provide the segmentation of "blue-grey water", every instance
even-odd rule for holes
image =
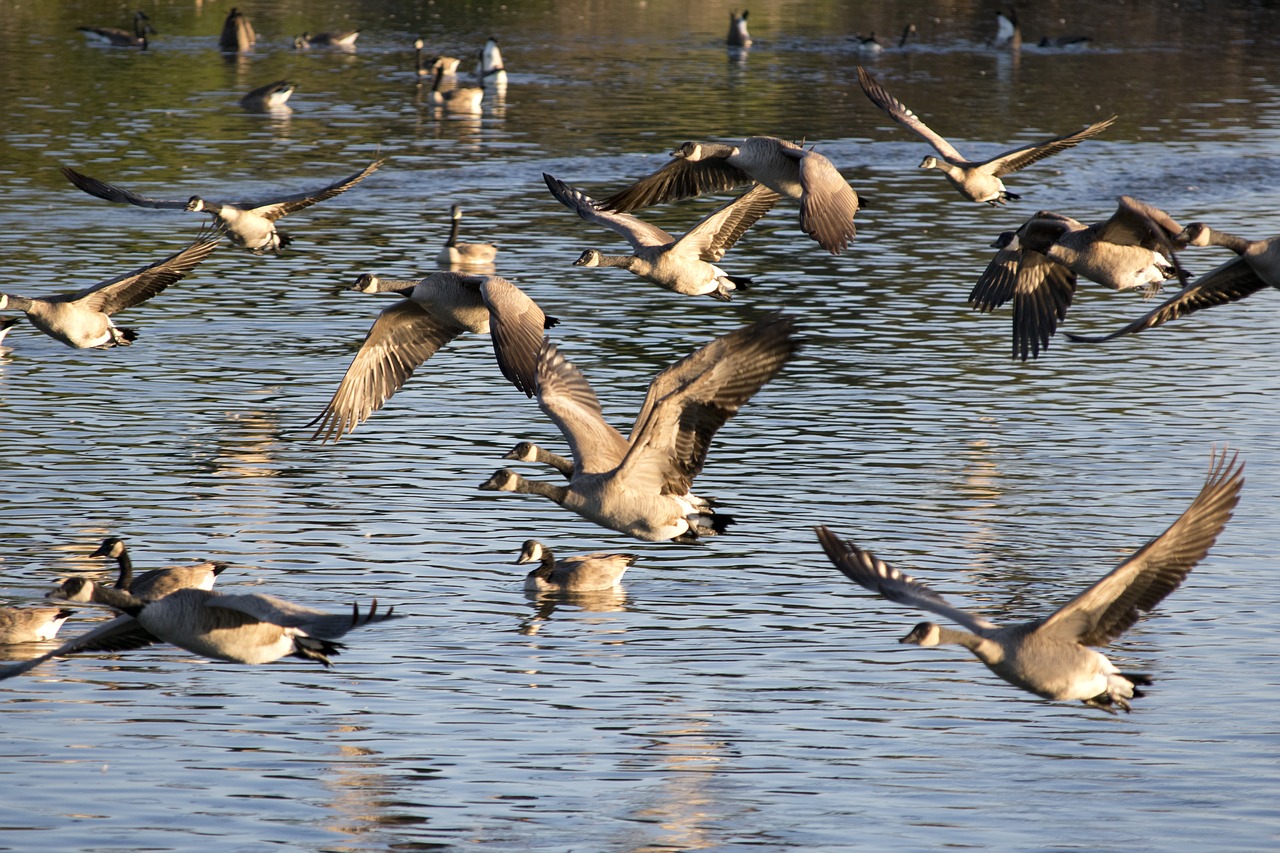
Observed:
[[[385,156],[388,163],[355,190],[283,220],[296,242],[278,258],[220,248],[187,279],[117,318],[140,338],[115,351],[71,350],[23,324],[0,362],[0,603],[30,604],[66,575],[111,567],[88,556],[105,535],[126,536],[139,569],[208,558],[231,562],[219,585],[337,610],[376,597],[407,617],[353,634],[331,671],[293,659],[254,668],[207,661],[168,646],[55,660],[0,686],[0,850],[599,850],[1274,849],[1280,842],[1280,578],[1280,293],[1269,291],[1100,348],[1055,341],[1036,363],[1009,360],[1010,311],[978,316],[965,303],[996,236],[1042,208],[1097,222],[1124,193],[1250,238],[1280,230],[1280,18],[1272,4],[1043,3],[1023,10],[1028,46],[1018,58],[989,48],[992,3],[756,3],[749,8],[754,47],[735,57],[723,45],[728,8],[671,1],[242,4],[261,36],[253,52],[228,61],[214,47],[228,3],[146,0],[157,35],[147,52],[86,45],[77,24],[126,25],[134,6],[114,1],[0,4],[0,231],[5,249],[0,291],[39,295],[78,289],[174,253],[199,230],[198,215],[111,205],[75,191],[56,170],[64,164],[157,198],[251,199],[320,186]],[[696,486],[739,519],[726,535],[697,546],[629,541],[537,498],[477,491],[517,439],[565,447],[539,408],[499,377],[488,340],[466,335],[436,354],[382,410],[336,446],[313,443],[304,425],[324,407],[383,300],[344,291],[360,272],[409,278],[432,270],[452,202],[464,206],[463,239],[498,244],[498,268],[562,321],[553,334],[595,386],[610,420],[625,430],[653,373],[701,344],[773,309],[800,318],[804,350],[721,431]],[[1249,478],[1234,519],[1186,583],[1109,650],[1113,658],[1156,679],[1129,717],[1040,700],[1002,683],[963,651],[898,645],[921,614],[856,589],[825,561],[810,528],[825,523],[965,604],[1001,619],[1030,618],[1060,605],[1172,522],[1198,491],[1215,444],[1239,449]],[[793,203],[782,203],[731,251],[721,266],[757,282],[729,304],[668,294],[621,271],[571,267],[583,248],[621,249],[617,235],[581,222],[546,194],[543,171],[600,195],[658,167],[685,138],[731,140],[766,133],[817,145],[869,201],[848,254],[830,257],[799,231]],[[1008,178],[1023,200],[1000,210],[964,202],[938,174],[915,169],[928,148],[875,109],[856,86],[859,61],[966,154],[985,155],[1119,114],[1105,134]],[[468,57],[491,32],[500,38],[511,80],[476,119],[436,115],[411,71],[411,42]],[[529,600],[515,556],[531,536],[566,554],[600,549],[640,555],[619,593],[574,600]],[[1082,281],[1064,329],[1103,332],[1143,313],[1151,304]],[[244,91],[282,77],[298,83],[290,114],[248,114],[237,103]],[[897,33],[910,18],[921,31],[916,46],[860,58],[847,36]],[[361,28],[354,52],[290,49],[302,30]],[[642,214],[679,233],[721,201],[702,198]],[[1096,41],[1082,53],[1037,49],[1038,37],[1083,31]],[[1219,249],[1184,253],[1193,273],[1226,259]],[[62,629],[69,638],[106,617],[86,609]]]

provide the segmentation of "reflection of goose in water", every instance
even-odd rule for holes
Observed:
[[[1213,456],[1205,484],[1193,503],[1166,531],[1140,548],[1117,568],[1046,618],[1000,627],[986,619],[955,607],[928,586],[897,570],[823,526],[816,528],[819,540],[828,557],[851,581],[896,603],[936,613],[967,629],[959,631],[928,622],[921,623],[899,642],[925,646],[952,643],[966,647],[1003,680],[1046,699],[1075,700],[1114,713],[1115,706],[1128,712],[1130,699],[1144,695],[1136,686],[1151,684],[1151,676],[1121,672],[1108,658],[1088,646],[1105,646],[1117,638],[1181,584],[1193,567],[1203,559],[1231,516],[1243,484],[1243,463],[1224,449]]]

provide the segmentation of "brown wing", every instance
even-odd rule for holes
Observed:
[[[1017,275],[1013,304],[1013,357],[1026,361],[1028,357],[1037,358],[1041,349],[1047,349],[1051,337],[1055,334],[1058,322],[1064,319],[1072,300],[1077,279],[1076,274],[1066,266],[1056,263],[1040,253],[1028,250],[1023,252]]]
[[[221,234],[202,231],[193,243],[179,252],[140,269],[94,285],[78,294],[62,298],[81,303],[86,307],[109,315],[121,310],[137,305],[153,297],[188,274],[212,252],[221,239]]]
[[[518,389],[531,398],[537,390],[537,363],[544,336],[544,330],[559,323],[555,318],[548,318],[531,298],[506,279],[491,275],[480,287],[480,292],[490,312],[490,332],[496,359],[502,374]]]
[[[998,177],[1014,172],[1040,160],[1072,147],[1106,129],[1116,120],[1117,116],[1113,116],[1105,120],[1090,125],[1078,131],[1016,148],[985,161],[986,170]]]
[[[720,156],[694,161],[682,158],[674,158],[660,170],[609,196],[597,203],[601,209],[625,212],[709,193],[725,192],[739,186],[753,183],[753,178]]]
[[[86,193],[108,201],[158,209],[169,209],[186,210],[187,200],[159,200],[148,197],[114,186],[80,173],[68,167],[61,167],[60,171],[72,184]]]
[[[250,210],[270,221],[274,221],[286,215],[306,208],[314,204],[342,193],[359,183],[379,168],[386,160],[379,159],[372,162],[359,172],[317,190],[298,193],[270,201],[233,203],[235,207],[245,210]]]

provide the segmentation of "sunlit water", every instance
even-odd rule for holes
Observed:
[[[278,259],[221,248],[188,279],[118,319],[141,334],[131,349],[76,352],[21,326],[0,364],[0,494],[6,603],[29,603],[70,572],[108,567],[87,557],[104,535],[126,535],[141,569],[203,557],[232,562],[219,585],[336,609],[376,597],[408,617],[354,634],[332,671],[294,660],[253,668],[200,660],[170,647],[57,660],[0,687],[0,850],[729,849],[1265,849],[1278,843],[1280,651],[1274,636],[1280,500],[1280,294],[1270,291],[1098,349],[1056,340],[1038,363],[1009,361],[1009,311],[977,316],[964,303],[997,234],[1044,207],[1094,222],[1124,193],[1249,237],[1275,234],[1280,165],[1280,73],[1273,11],[1145,12],[1083,53],[1025,50],[1019,61],[984,47],[992,9],[960,2],[938,21],[919,4],[857,4],[844,12],[788,2],[751,7],[752,51],[725,54],[725,10],[671,2],[503,6],[364,4],[367,16],[346,19],[346,4],[283,3],[248,11],[262,39],[252,55],[228,63],[212,48],[225,8],[168,2],[147,7],[160,34],[148,53],[85,46],[76,24],[124,24],[126,7],[87,1],[0,9],[5,147],[0,172],[5,291],[37,295],[79,288],[176,252],[199,228],[196,215],[113,206],[78,193],[56,171],[62,163],[158,198],[252,199],[324,184],[384,155],[387,166],[349,193],[284,220],[297,243]],[[487,340],[465,336],[435,355],[384,409],[337,446],[312,443],[303,425],[323,408],[383,300],[343,291],[360,272],[410,278],[433,268],[452,202],[464,206],[463,238],[499,244],[499,268],[562,322],[553,333],[625,429],[652,374],[695,347],[772,309],[796,314],[805,330],[803,352],[721,432],[697,485],[738,518],[728,535],[695,547],[629,541],[538,499],[476,490],[520,438],[564,450],[553,424],[499,375]],[[1235,519],[1186,584],[1114,646],[1114,658],[1157,679],[1128,718],[1022,695],[959,651],[896,644],[921,615],[854,589],[823,558],[810,528],[824,522],[961,601],[1004,619],[1028,618],[1064,602],[1170,523],[1198,491],[1214,444],[1239,448],[1249,476]],[[788,202],[751,230],[721,265],[757,282],[730,305],[668,294],[619,271],[571,267],[583,248],[620,249],[616,235],[584,224],[545,193],[542,171],[601,194],[656,168],[684,138],[736,139],[759,132],[816,143],[870,201],[849,254],[832,258],[803,236]],[[1008,179],[1025,200],[1001,210],[963,203],[938,175],[914,169],[927,149],[864,100],[853,73],[860,60],[966,154],[983,155],[1119,113],[1106,134]],[[410,71],[412,37],[449,53],[473,51],[491,31],[501,36],[511,83],[477,120],[434,115]],[[570,601],[527,599],[514,558],[529,536],[565,553],[604,549],[641,555],[620,593]],[[1082,283],[1065,328],[1106,331],[1147,310],[1139,298]],[[845,38],[854,31],[898,32],[908,12],[920,23],[920,46],[862,61]],[[248,115],[236,105],[242,92],[283,76],[299,83],[287,116]],[[356,52],[290,50],[298,31],[362,27]],[[643,214],[679,233],[720,201],[701,199]],[[1048,33],[1091,28],[1082,4],[1044,4]],[[1223,256],[1190,251],[1183,262],[1201,272]],[[87,612],[63,629],[71,637],[99,618]]]

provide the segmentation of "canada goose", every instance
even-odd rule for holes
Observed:
[[[1022,43],[1021,31],[1015,10],[1011,8],[1007,11],[995,11],[997,31],[993,41],[993,46],[997,48],[1007,48],[1015,51],[1020,50]]]
[[[306,32],[294,38],[294,48],[299,49],[305,49],[318,46],[323,47],[354,48],[360,30],[314,33]]]
[[[914,23],[909,23],[905,25],[897,47],[900,49],[907,47],[910,39],[918,37],[918,29]]]
[[[491,83],[499,87],[505,87],[507,80],[507,75],[496,37],[490,36],[483,47],[478,53],[476,76],[482,86]]]
[[[192,196],[186,201],[166,201],[149,198],[105,183],[65,167],[60,170],[73,185],[90,195],[113,202],[158,209],[172,209],[206,213],[215,218],[234,245],[257,253],[276,252],[291,242],[291,237],[275,228],[276,220],[342,193],[359,183],[385,163],[378,158],[359,172],[316,190],[296,193],[267,201],[222,203],[208,201],[199,196]]]
[[[268,112],[276,110],[288,110],[287,102],[296,89],[296,84],[286,80],[279,80],[259,87],[249,92],[240,99],[240,103],[244,109],[256,112]]]
[[[848,39],[854,43],[855,49],[858,53],[869,56],[874,56],[883,52],[885,45],[877,38],[876,33],[872,32],[865,36],[856,33]]]
[[[1280,290],[1280,235],[1261,240],[1249,240],[1211,228],[1203,223],[1190,223],[1174,243],[1195,246],[1215,245],[1232,249],[1238,256],[1213,269],[1186,285],[1174,296],[1151,311],[1117,331],[1103,336],[1089,336],[1067,333],[1070,339],[1077,342],[1096,343],[1152,328],[1202,309],[1238,301],[1270,286]]]
[[[149,600],[161,597],[182,588],[212,589],[217,578],[227,567],[226,563],[208,561],[196,564],[176,566],[148,571],[134,578],[132,561],[124,542],[117,537],[107,537],[90,556],[111,558],[117,561],[119,572],[115,587],[144,600]],[[65,581],[55,593],[60,599],[89,602],[89,589],[80,585],[74,585],[84,594],[84,598],[73,598]]]
[[[137,47],[145,50],[148,46],[147,34],[157,34],[145,13],[139,10],[134,14],[134,28],[132,33],[123,29],[112,27],[94,27],[82,26],[77,28],[90,40],[113,46],[130,47]]]
[[[442,68],[436,68],[434,73],[432,86],[428,96],[430,101],[434,105],[443,107],[446,111],[458,113],[477,114],[481,112],[484,93],[483,88],[473,87],[463,87],[441,91],[440,86],[444,75]]]
[[[538,541],[531,539],[524,542],[516,564],[540,563],[539,567],[528,574],[525,581],[526,591],[545,593],[561,592],[565,593],[599,591],[617,586],[626,570],[638,560],[638,556],[631,554],[613,554],[601,552],[556,559],[551,550]]]
[[[722,192],[757,181],[780,194],[800,201],[800,228],[833,255],[841,253],[855,236],[854,218],[859,206],[858,196],[828,159],[815,151],[775,137],[750,137],[737,146],[714,143],[685,142],[671,154],[672,160],[666,166],[598,203],[600,209],[627,212],[710,192]]]
[[[723,302],[731,299],[730,291],[748,286],[751,278],[731,276],[716,265],[744,233],[776,204],[781,196],[760,183],[739,198],[718,208],[678,239],[658,227],[629,214],[609,211],[580,191],[545,173],[542,177],[554,197],[584,220],[609,228],[621,235],[631,244],[634,253],[625,256],[605,255],[594,249],[585,250],[574,265],[620,267],[665,289],[687,295],[708,295]]]
[[[37,642],[53,639],[64,623],[74,611],[70,609],[45,607],[40,608],[0,607],[0,645]]]
[[[451,222],[450,231],[445,246],[437,256],[437,263],[443,268],[472,265],[492,265],[496,257],[497,248],[489,243],[459,243],[458,237],[462,212],[460,207],[454,203],[451,207]]]
[[[351,289],[367,293],[394,292],[406,297],[380,313],[324,411],[306,426],[318,425],[312,439],[338,441],[376,411],[406,382],[413,372],[443,346],[466,331],[491,335],[496,359],[503,375],[525,394],[532,397],[536,384],[535,368],[544,331],[558,323],[557,318],[547,317],[531,299],[508,280],[495,276],[464,275],[453,272],[436,272],[416,281],[388,280],[362,274]]]
[[[225,20],[219,41],[219,50],[241,52],[251,49],[256,44],[256,35],[251,24],[246,16],[234,7],[229,12]]]
[[[1243,464],[1224,450],[1212,457],[1207,481],[1193,503],[1164,533],[1147,543],[1114,570],[1048,617],[1002,627],[951,605],[930,587],[893,568],[822,525],[815,530],[829,559],[852,581],[894,602],[935,613],[963,626],[964,632],[945,628],[931,622],[921,623],[899,642],[925,646],[954,643],[967,647],[994,673],[1014,685],[1049,700],[1075,700],[1114,713],[1114,706],[1129,712],[1129,699],[1143,695],[1135,686],[1151,684],[1150,676],[1120,672],[1104,655],[1086,647],[1108,645],[1138,620],[1140,611],[1150,611],[1180,583],[1209,550],[1231,516],[1243,483]]]
[[[424,53],[425,47],[423,39],[419,38],[414,41],[415,53],[415,69],[417,76],[422,77],[434,75],[438,69],[443,76],[455,76],[461,60],[454,57],[439,55],[427,60]]]
[[[354,603],[349,614],[329,614],[262,594],[225,594],[194,588],[181,589],[161,598],[147,601],[120,590],[102,587],[86,579],[73,579],[77,586],[88,587],[91,602],[108,606],[124,614],[44,655],[0,669],[0,680],[27,672],[46,660],[80,651],[126,651],[164,641],[206,658],[249,664],[261,664],[292,656],[330,666],[329,656],[338,654],[344,646],[334,641],[350,630],[397,617],[392,607],[378,612],[376,598],[364,614]],[[79,599],[84,591],[72,588],[71,593]]]
[[[16,324],[21,321],[21,317],[16,316],[12,317],[0,318],[0,354],[11,352],[13,348],[2,344],[4,339]]]
[[[726,44],[731,47],[748,47],[753,43],[749,34],[747,25],[748,11],[744,9],[740,14],[731,10],[729,13],[730,23],[726,40]]]
[[[201,232],[190,246],[157,262],[93,285],[78,292],[35,298],[0,293],[0,309],[22,310],[32,325],[49,336],[73,348],[109,348],[119,345],[128,347],[137,337],[135,330],[116,326],[110,315],[143,303],[186,275],[213,250],[220,240],[220,235]]]
[[[603,419],[601,406],[580,371],[563,357],[549,340],[544,342],[537,363],[537,393],[539,405],[563,433],[572,450],[575,468],[567,485],[525,479],[509,469],[500,469],[480,489],[541,495],[599,525],[644,540],[689,543],[723,531],[731,519],[685,498],[704,461],[715,432],[783,366],[797,350],[793,319],[776,313],[717,339],[662,371],[652,382],[630,437],[626,439]]]
[[[1088,226],[1060,214],[1042,211],[1027,220],[1016,232],[1006,232],[992,245],[999,249],[968,297],[975,310],[987,313],[1013,298],[1013,358],[1038,357],[1070,307],[1078,274],[1115,290],[1142,288],[1151,295],[1173,271],[1169,261],[1156,250],[1170,240],[1176,242],[1182,229],[1166,212],[1128,196],[1120,196],[1116,212],[1105,221]]]
[[[567,478],[571,478],[573,473],[573,461],[543,448],[531,442],[521,441],[514,446],[503,458],[519,461],[542,464],[554,468]]]
[[[925,169],[939,169],[964,198],[996,206],[1021,197],[1007,191],[1001,177],[1071,147],[1109,127],[1118,118],[1114,116],[1072,133],[1021,146],[984,161],[968,161],[945,139],[933,131],[909,109],[885,90],[865,69],[859,66],[857,72],[861,88],[870,100],[897,122],[921,137],[937,151],[940,157],[926,156],[919,167]]]

